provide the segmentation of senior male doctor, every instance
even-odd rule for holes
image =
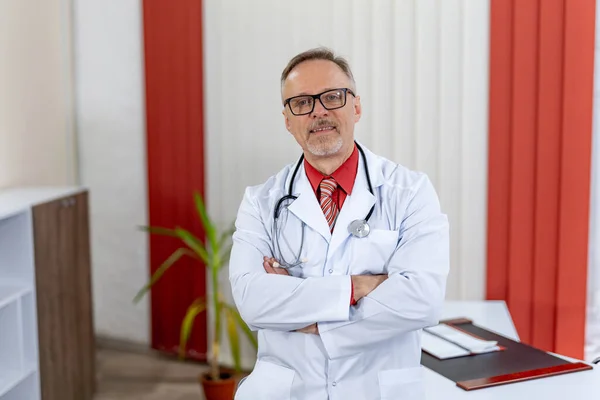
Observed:
[[[422,328],[437,324],[442,308],[449,265],[449,228],[446,215],[442,213],[436,192],[427,176],[374,154],[354,139],[354,127],[361,117],[361,103],[349,64],[326,48],[307,50],[293,58],[283,72],[281,78],[283,113],[286,127],[301,147],[303,156],[296,162],[287,166],[262,184],[246,189],[238,214],[230,263],[230,279],[234,300],[244,321],[259,334],[257,362],[251,374],[239,383],[235,396],[237,400],[377,400],[381,399],[410,400],[425,399],[421,364],[420,333]]]

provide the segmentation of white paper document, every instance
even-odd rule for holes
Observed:
[[[474,354],[481,354],[501,350],[497,342],[480,339],[445,324],[440,324],[436,326],[424,329],[422,337],[422,346],[423,350],[440,359],[454,358]]]

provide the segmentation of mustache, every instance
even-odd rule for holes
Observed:
[[[308,128],[309,132],[319,128],[330,126],[337,129],[337,124],[333,121],[329,119],[320,119],[318,120],[313,122]]]

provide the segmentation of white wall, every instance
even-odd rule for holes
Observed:
[[[70,0],[48,0],[41,2],[34,2],[18,0],[1,0],[0,5],[0,188],[19,185],[70,185],[76,181],[76,165],[73,132],[73,123],[71,63]]]
[[[587,322],[585,356],[586,360],[592,360],[600,356],[600,124],[600,27],[597,23],[596,29],[595,60],[593,130],[593,144],[592,157],[590,226],[589,237],[589,261]],[[597,20],[600,20],[600,7],[597,7]]]
[[[146,235],[136,230],[136,226],[147,224],[146,168],[143,54],[141,0],[113,0],[95,1],[75,0],[75,66],[77,89],[77,118],[79,142],[81,182],[91,188],[91,224],[92,256],[96,329],[98,334],[143,343],[149,343],[149,308],[147,299],[137,305],[131,303],[138,289],[148,280],[148,252]]]
[[[377,0],[309,0],[301,2],[284,2],[277,0],[236,1],[232,0],[205,0],[206,115],[208,207],[222,225],[233,221],[245,187],[260,183],[300,155],[299,147],[285,129],[280,104],[279,77],[288,60],[297,53],[311,47],[326,45],[347,57],[352,65],[363,107],[363,118],[358,126],[357,138],[374,151],[412,168],[428,172],[438,190],[444,210],[450,215],[452,269],[448,284],[448,299],[483,299],[485,292],[485,270],[487,170],[487,94],[489,1],[453,0]]]

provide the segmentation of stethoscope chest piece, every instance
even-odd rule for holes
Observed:
[[[349,233],[354,236],[358,238],[363,238],[369,235],[370,231],[370,227],[367,221],[365,220],[355,220],[350,223],[348,227]]]

